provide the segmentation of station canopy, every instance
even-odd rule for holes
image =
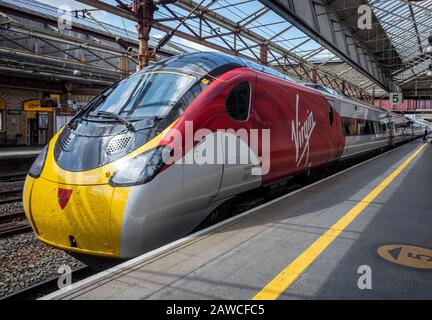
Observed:
[[[351,86],[347,93],[354,95],[359,93],[385,97],[389,93],[384,90],[371,78],[354,68],[326,47],[303,32],[297,27],[264,5],[265,1],[251,0],[212,0],[192,1],[182,0],[180,1],[165,1],[167,5],[159,5],[159,9],[156,13],[156,19],[161,25],[176,28],[182,18],[187,17],[186,21],[178,28],[180,32],[200,39],[203,46],[176,39],[174,40],[183,44],[187,50],[202,50],[208,44],[217,46],[216,50],[222,48],[245,57],[259,61],[262,56],[260,40],[268,41],[268,55],[267,64],[286,73],[300,81],[311,82],[311,69],[318,68],[318,82],[336,89],[341,89],[341,83]],[[376,34],[358,39],[370,49],[376,43],[378,62],[390,74],[393,81],[402,89],[405,84],[424,75],[430,68],[430,55],[426,51],[432,28],[432,0],[417,1],[395,0],[324,0],[319,2],[336,12],[343,21],[350,21],[349,27],[358,35],[357,25],[352,25],[353,6],[358,17],[357,8],[361,5],[369,5],[373,13],[373,24],[384,30],[382,39],[376,39]],[[378,46],[378,42],[391,41],[390,47]],[[157,27],[153,34],[156,38],[164,35]],[[116,7],[119,1],[111,0],[103,1]],[[195,14],[189,15],[196,4],[200,7]],[[130,5],[133,0],[122,0],[123,3]],[[242,32],[233,32],[233,28],[237,28]]]
[[[369,0],[369,3],[375,15],[387,34],[402,61],[402,65],[393,65],[393,76],[395,80],[402,85],[412,80],[422,76],[428,71],[432,63],[432,53],[427,50],[429,44],[429,39],[432,35],[432,0],[415,1],[387,0]]]
[[[334,89],[339,90],[342,81],[370,94],[375,83],[343,61],[339,57],[304,33],[298,28],[257,0],[245,0],[241,1],[235,0],[206,0],[198,3],[203,7],[216,15],[225,19],[226,27],[221,23],[215,23],[216,19],[209,19],[202,23],[198,17],[189,19],[178,30],[192,35],[204,37],[207,42],[241,54],[259,62],[261,49],[255,36],[268,42],[268,65],[286,73],[291,77],[301,82],[311,82],[311,70],[317,67],[318,71],[319,82]],[[159,9],[156,13],[156,18],[162,20],[164,24],[174,28],[178,25],[178,20],[172,21],[173,16],[184,17],[190,12],[184,6],[173,4]],[[234,35],[231,28],[233,25],[249,31],[247,33]],[[202,46],[192,46],[197,49],[202,49]],[[249,32],[254,36],[248,37]],[[290,54],[284,57],[285,52]],[[129,4],[133,1],[125,1]],[[284,50],[276,50],[280,47]]]
[[[317,82],[354,96],[361,97],[374,95],[385,97],[388,93],[372,77],[358,70],[318,39],[315,40],[297,27],[258,0],[179,0],[177,1],[155,1],[158,5],[158,9],[155,13],[155,24],[151,34],[150,46],[155,47],[166,34],[168,29],[177,29],[175,36],[162,48],[169,54],[178,54],[184,52],[210,50],[221,51],[263,63],[263,55],[266,64],[301,82]],[[425,76],[431,66],[431,55],[427,50],[432,29],[432,0],[415,1],[395,0],[319,0],[329,8],[357,34],[361,33],[353,23],[358,15],[357,9],[360,4],[367,4],[372,8],[374,25],[384,31],[379,40],[374,36],[359,37],[359,41],[369,49],[377,48],[377,59],[380,67],[391,75],[392,79],[400,88]],[[58,6],[66,4],[73,10],[89,9],[85,19],[79,15],[73,17],[73,23],[88,29],[123,38],[132,43],[137,43],[138,35],[135,28],[134,16],[119,4],[132,5],[132,0],[75,1],[51,0],[0,0],[0,5],[2,3],[32,12],[37,11],[50,16],[59,16]],[[390,40],[390,46],[377,44]],[[263,54],[263,43],[266,47]]]

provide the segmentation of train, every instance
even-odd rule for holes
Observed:
[[[154,64],[116,83],[94,98],[63,128],[52,139],[36,159],[27,176],[23,193],[24,210],[38,240],[65,251],[85,262],[131,259],[187,235],[204,221],[214,210],[235,197],[248,191],[271,186],[319,168],[373,151],[378,151],[422,136],[424,128],[402,116],[378,108],[318,85],[298,83],[278,71],[241,58],[213,52],[196,52],[169,58]]]

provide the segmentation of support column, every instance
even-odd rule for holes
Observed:
[[[120,58],[119,56],[119,67],[121,79],[122,79],[126,78],[129,74],[129,61],[127,55],[123,54]]]
[[[316,84],[318,81],[317,77],[318,75],[317,71],[318,73],[318,71],[316,66],[315,65],[311,71],[311,74],[312,82]]]
[[[262,43],[260,46],[260,63],[264,65],[267,65],[268,63],[268,44],[266,43]]]
[[[154,14],[156,7],[153,0],[137,0],[133,2],[133,11],[134,11],[137,23],[137,27],[139,42],[139,47],[138,58],[139,62],[138,69],[140,70],[149,65],[150,57],[151,57],[149,49],[150,32],[153,26],[154,20]]]

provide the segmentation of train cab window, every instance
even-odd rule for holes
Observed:
[[[177,110],[177,116],[180,116],[186,109],[202,92],[208,84],[207,82],[200,81],[190,88],[179,100],[175,109]]]
[[[231,92],[228,97],[226,103],[226,110],[229,116],[233,119],[237,121],[247,121],[249,117],[250,110],[251,90],[249,82],[245,81],[236,86]]]
[[[334,122],[335,118],[334,120],[334,112],[332,107],[330,107],[329,112],[329,117],[330,125],[333,126]]]

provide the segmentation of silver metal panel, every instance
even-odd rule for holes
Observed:
[[[346,137],[345,148],[342,158],[343,159],[378,149],[383,148],[389,145],[389,135],[384,134],[382,135],[374,135],[354,136]]]
[[[213,210],[220,204],[218,203],[209,204],[210,197],[209,188],[205,185],[212,179],[218,179],[216,189],[212,192],[217,192],[220,180],[220,176],[212,174],[206,179],[190,182],[195,185],[196,189],[184,188],[183,180],[184,166],[176,164],[160,174],[151,182],[145,185],[133,187],[128,198],[122,225],[121,246],[121,258],[131,258],[187,235]],[[206,167],[199,170],[206,170]]]
[[[198,163],[188,164],[187,160],[191,157],[198,160],[202,150],[206,148],[210,150],[212,146],[211,137],[207,136],[205,140],[199,144],[181,160],[161,173],[150,183],[132,188],[128,198],[122,225],[121,246],[121,257],[126,258],[134,257],[138,255],[187,235],[203,221],[207,215],[228,198],[239,193],[259,187],[261,183],[261,177],[245,179],[245,171],[249,165],[231,165],[227,167],[227,173],[222,178],[224,164],[202,164]],[[221,132],[210,135],[217,141],[221,141]],[[216,146],[218,154],[223,154],[222,145],[217,142]],[[222,185],[221,193],[218,197],[219,190]]]
[[[260,187],[262,182],[261,176],[252,175],[252,167],[253,169],[257,163],[259,168],[259,161],[257,157],[245,142],[235,135],[226,133],[223,138],[224,146],[224,155],[225,161],[223,177],[217,199],[222,199],[228,197],[253,189]],[[242,160],[247,159],[248,163],[246,165]]]
[[[328,100],[341,117],[357,118],[367,120],[377,121],[387,123],[389,119],[389,115],[387,111],[378,109],[377,107],[367,105],[363,103],[357,101],[329,95],[325,94]]]

